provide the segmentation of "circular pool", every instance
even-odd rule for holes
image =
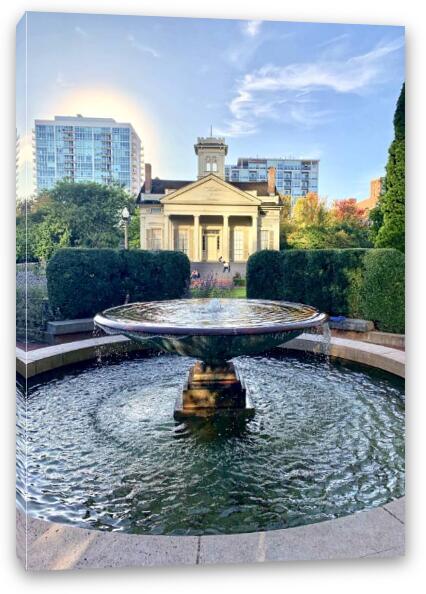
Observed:
[[[83,527],[151,534],[197,534],[236,533],[291,527],[326,520],[380,505],[404,494],[404,405],[402,380],[384,372],[345,363],[331,363],[321,356],[287,354],[234,359],[236,367],[243,373],[256,408],[256,417],[249,419],[219,415],[208,419],[189,419],[178,426],[170,415],[193,360],[171,355],[140,357],[62,372],[57,377],[30,388],[26,400],[18,390],[18,502],[31,516]]]

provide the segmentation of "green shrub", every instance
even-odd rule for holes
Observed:
[[[404,256],[394,250],[356,248],[344,249],[265,251],[254,253],[249,259],[247,267],[247,294],[249,298],[262,298],[283,300],[308,304],[332,315],[342,315],[350,317],[361,317],[373,320],[379,329],[395,332],[402,332],[404,327]]]
[[[50,305],[56,317],[63,319],[91,317],[100,311],[124,303],[126,299],[133,301],[168,299],[183,297],[189,283],[190,266],[188,258],[180,252],[153,252],[136,250],[90,249],[68,248],[58,250],[48,262],[46,271],[48,292]]]
[[[173,251],[157,251],[131,250],[121,252],[125,290],[130,302],[155,300],[174,299],[182,297],[188,288],[190,272],[190,262],[186,255],[181,252]]]
[[[269,251],[258,252],[250,257],[248,262],[247,283],[247,293],[250,298],[257,298],[280,299],[312,305],[326,312],[338,312],[342,315],[347,315],[349,311],[348,300],[348,293],[350,285],[350,271],[360,267],[366,249],[330,249],[304,250],[285,250],[281,252]]]
[[[48,303],[46,287],[36,286],[28,286],[28,288],[24,287],[16,287],[16,336],[18,340],[25,341],[43,341],[45,337],[46,323],[53,318]]]
[[[237,272],[233,277],[233,283],[234,287],[242,287],[246,286],[246,280],[245,278],[241,276],[241,274]]]
[[[273,250],[262,250],[257,252],[249,258],[247,265],[247,273],[246,277],[247,287],[247,293],[250,298],[275,299],[283,299],[283,269],[281,252]]]
[[[362,311],[363,317],[374,321],[376,326],[379,330],[400,333],[404,333],[405,325],[405,261],[403,253],[395,249],[376,249],[369,250],[364,259],[363,283],[361,295]]]
[[[363,268],[356,268],[348,271],[347,275],[349,283],[347,298],[348,307],[351,317],[358,318],[363,318],[362,300]]]
[[[46,270],[49,302],[55,316],[61,319],[70,319],[91,317],[96,313],[104,309],[123,303],[125,298],[122,270],[122,262],[119,250],[107,249],[95,249],[65,248],[57,251],[48,262]]]

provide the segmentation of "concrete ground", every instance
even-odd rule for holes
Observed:
[[[17,509],[17,554],[27,570],[60,570],[117,567],[169,565],[197,565],[251,563],[259,562],[373,558],[396,557],[404,555],[404,497],[393,501],[384,506],[337,519],[299,527],[265,532],[210,536],[172,536],[134,535],[117,532],[106,532],[72,527],[64,524],[52,523],[32,518]]]

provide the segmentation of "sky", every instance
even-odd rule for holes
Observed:
[[[35,120],[77,114],[94,117],[112,117],[118,121],[132,123],[144,146],[144,160],[152,164],[153,176],[171,179],[196,179],[196,159],[193,146],[198,136],[208,136],[212,125],[214,135],[224,135],[229,146],[227,163],[235,163],[239,157],[295,157],[320,159],[319,194],[330,201],[347,197],[368,198],[370,180],[384,174],[388,148],[393,136],[393,114],[404,77],[404,27],[213,19],[203,19],[32,12],[26,14],[17,26],[17,132],[20,136],[19,187],[22,195],[32,192],[31,132]]]

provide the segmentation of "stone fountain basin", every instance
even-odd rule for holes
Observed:
[[[309,328],[322,325],[328,317],[311,306],[281,301],[238,299],[185,299],[154,302],[140,302],[108,309],[97,315],[94,320],[95,325],[109,334],[121,334],[133,340],[163,351],[196,358],[211,364],[216,364],[243,355],[256,355],[293,339]]]

